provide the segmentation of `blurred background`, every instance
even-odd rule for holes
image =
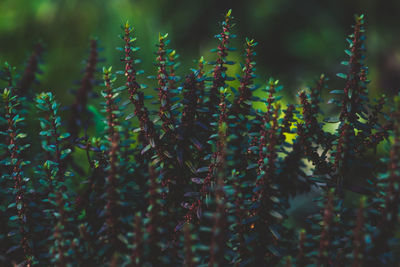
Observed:
[[[194,67],[193,61],[203,55],[207,61],[214,60],[215,55],[209,52],[217,43],[213,36],[220,31],[218,23],[229,8],[233,9],[236,24],[234,31],[239,37],[233,41],[239,52],[232,54],[233,60],[241,62],[242,50],[245,36],[258,40],[257,56],[259,83],[271,76],[280,80],[285,87],[285,92],[289,98],[294,98],[298,90],[312,83],[322,73],[326,73],[331,79],[331,88],[343,85],[343,81],[334,75],[344,69],[340,62],[345,59],[344,49],[348,46],[344,38],[350,33],[354,13],[364,13],[366,17],[367,41],[367,62],[370,68],[369,78],[373,81],[370,88],[372,97],[384,92],[390,95],[398,91],[400,84],[400,21],[398,17],[400,10],[400,0],[375,1],[371,0],[339,0],[331,1],[309,0],[248,0],[244,1],[210,0],[195,1],[181,0],[47,0],[0,0],[0,62],[7,60],[21,70],[35,43],[40,40],[45,43],[44,63],[41,84],[37,86],[37,91],[50,90],[56,93],[64,105],[70,103],[73,96],[68,93],[81,78],[82,62],[87,56],[90,36],[98,36],[104,51],[100,54],[105,60],[102,65],[113,65],[115,69],[121,69],[119,52],[115,48],[122,44],[118,36],[121,32],[120,25],[128,20],[134,25],[138,39],[138,45],[142,48],[139,55],[143,62],[140,67],[145,70],[145,76],[152,75],[155,69],[153,64],[155,47],[159,32],[164,33],[168,32],[171,40],[170,47],[176,49],[182,63],[179,70],[181,74],[188,72],[189,68]]]

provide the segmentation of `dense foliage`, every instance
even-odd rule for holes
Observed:
[[[323,115],[321,93],[328,88],[328,78],[323,74],[310,89],[298,92],[298,103],[284,106],[279,93],[283,87],[271,77],[262,88],[254,84],[255,75],[256,41],[245,38],[242,76],[231,77],[228,66],[237,64],[229,59],[229,53],[235,50],[230,44],[234,37],[231,11],[227,12],[221,24],[221,31],[216,37],[215,61],[208,62],[202,57],[194,68],[182,77],[178,73],[179,62],[176,51],[168,48],[168,34],[160,34],[155,59],[156,75],[147,77],[155,81],[157,98],[153,103],[149,102],[153,95],[138,77],[142,72],[136,66],[140,63],[134,30],[129,23],[123,24],[121,35],[121,64],[116,72],[110,67],[103,67],[102,86],[97,82],[99,57],[98,39],[91,40],[89,57],[74,101],[68,108],[62,109],[51,92],[37,94],[31,90],[41,65],[42,44],[37,45],[21,75],[6,63],[1,73],[3,91],[1,117],[0,260],[2,265],[41,266],[232,266],[308,266],[365,266],[396,265],[399,261],[397,234],[399,230],[400,178],[400,109],[398,101],[388,101],[385,96],[373,102],[368,96],[368,70],[365,64],[364,16],[356,16],[353,30],[348,39],[347,60],[343,61],[344,72],[337,75],[344,80],[343,89],[330,91],[335,97],[327,102],[336,107],[337,117],[329,118]],[[302,225],[292,221],[294,201],[310,192],[317,194],[318,211],[308,214]],[[99,88],[103,100],[100,107],[95,103]],[[378,161],[377,151],[386,155],[382,161]],[[252,93],[261,89],[263,97],[257,97]],[[238,81],[239,86],[231,86],[233,81]]]

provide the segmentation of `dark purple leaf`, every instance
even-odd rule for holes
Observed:
[[[203,179],[202,178],[194,177],[190,179],[192,180],[191,181],[197,184],[203,184]]]

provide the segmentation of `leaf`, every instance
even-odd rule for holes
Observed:
[[[135,116],[135,114],[134,113],[130,113],[130,114],[126,116],[125,120],[129,120]]]
[[[198,150],[202,150],[203,147],[199,140],[198,140],[195,138],[190,138],[190,139],[195,146]]]
[[[125,235],[120,234],[118,235],[118,239],[124,243],[124,244],[128,245],[129,243],[128,239],[124,236]]]
[[[196,173],[208,172],[209,171],[209,167],[207,165],[206,167],[202,167],[197,169]]]
[[[196,213],[198,219],[200,220],[202,216],[202,211],[201,206],[198,206]]]
[[[127,88],[124,84],[124,86],[121,86],[115,89],[114,90],[115,93],[121,91],[125,90]]]
[[[259,165],[257,163],[253,163],[253,164],[248,165],[246,169],[248,170],[251,169],[255,168]]]
[[[150,143],[151,147],[155,148],[155,142],[153,138],[150,138],[149,141],[149,145]]]
[[[347,79],[347,75],[343,73],[338,73],[336,74],[339,78],[346,79]]]
[[[65,139],[71,136],[70,135],[69,133],[64,133],[60,135],[59,138],[61,139]]]
[[[344,94],[344,91],[342,90],[333,90],[329,92],[332,94]]]
[[[204,180],[202,178],[194,177],[190,179],[192,180],[191,181],[197,184],[203,184]]]
[[[269,251],[276,256],[279,257],[281,256],[281,254],[276,246],[272,245],[269,245],[268,248]]]
[[[185,161],[186,166],[190,169],[191,172],[195,174],[197,172],[191,161]]]
[[[151,145],[149,144],[143,148],[141,152],[141,155],[145,154],[151,147]]]
[[[351,103],[347,103],[346,108],[348,113],[349,112],[350,114],[351,110]]]
[[[15,245],[17,246],[13,246],[9,248],[6,252],[6,254],[9,254],[15,251],[21,247],[20,245]]]
[[[40,130],[39,135],[46,136],[51,136],[51,132],[47,131],[41,131]]]
[[[163,154],[169,158],[170,158],[174,157],[167,151],[164,151]]]
[[[353,90],[351,89],[349,89],[348,94],[349,99],[351,99],[352,98]]]
[[[71,152],[71,149],[67,148],[69,149],[66,149],[62,151],[61,152],[61,157],[59,158],[63,159],[68,156]]]
[[[8,219],[11,221],[14,221],[18,219],[19,217],[16,215],[12,216]]]
[[[332,98],[328,100],[327,103],[327,104],[331,104],[335,103],[338,104],[339,103],[336,99]]]
[[[274,210],[272,210],[268,213],[274,217],[279,220],[282,220],[283,218],[282,214],[281,214],[278,212]]]
[[[278,232],[276,228],[277,227],[271,226],[269,228],[274,237],[278,240],[281,239],[281,236]]]
[[[186,202],[182,202],[181,205],[183,208],[188,209],[189,209],[191,205],[190,204]]]
[[[258,146],[252,146],[248,148],[248,150],[253,151],[257,151],[258,150]],[[256,163],[256,165],[257,165],[257,164]]]
[[[181,150],[178,150],[176,154],[177,154],[177,160],[180,166],[184,165],[183,164],[183,155]]]
[[[185,223],[186,222],[180,222],[176,225],[175,230],[175,232],[180,231],[183,227]]]
[[[27,134],[25,133],[20,133],[14,138],[18,139],[27,137]]]

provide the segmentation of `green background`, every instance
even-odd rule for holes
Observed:
[[[35,86],[36,91],[53,91],[64,105],[71,103],[73,96],[68,92],[76,87],[76,82],[81,80],[82,62],[87,56],[89,40],[90,36],[98,36],[104,49],[100,56],[105,60],[101,65],[113,65],[115,70],[121,68],[119,52],[114,48],[122,43],[118,36],[121,32],[120,25],[128,20],[134,25],[141,50],[138,54],[143,62],[140,67],[146,71],[143,77],[154,74],[154,53],[159,31],[163,33],[168,32],[171,40],[170,47],[176,49],[182,63],[178,74],[184,75],[194,65],[193,60],[203,55],[207,61],[214,60],[215,55],[209,52],[217,43],[213,36],[220,31],[218,23],[229,8],[233,9],[236,25],[234,32],[239,36],[233,43],[240,50],[232,56],[234,60],[241,61],[241,51],[245,37],[254,38],[259,44],[257,48],[258,75],[261,83],[271,76],[281,80],[288,98],[294,97],[299,89],[311,84],[320,73],[326,73],[331,79],[330,88],[341,87],[344,81],[334,76],[338,72],[343,72],[344,67],[339,64],[345,57],[344,50],[347,45],[344,37],[352,31],[350,27],[353,22],[353,13],[364,13],[366,17],[367,41],[367,62],[370,68],[371,93],[374,97],[383,92],[390,94],[398,91],[400,80],[399,19],[400,1],[357,1],[341,0],[331,1],[309,0],[274,0],[218,1],[206,0],[198,1],[176,0],[166,1],[154,0],[0,0],[0,61],[8,61],[21,70],[34,45],[38,40],[42,40],[46,45],[41,83]]]

